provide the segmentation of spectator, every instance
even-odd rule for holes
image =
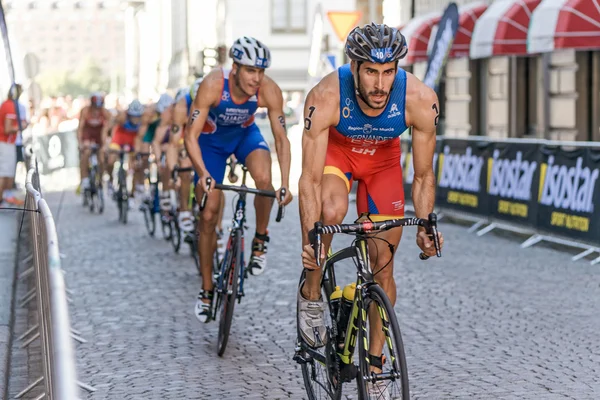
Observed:
[[[16,142],[19,131],[19,126],[17,122],[17,115],[15,106],[15,102],[22,93],[22,87],[18,84],[13,84],[8,93],[8,99],[0,105],[0,201],[5,201],[6,203],[19,206],[23,204],[23,200],[16,198],[12,190],[14,182],[17,160]],[[21,120],[21,130],[27,126],[25,108],[20,105],[19,109],[24,115],[20,116]]]

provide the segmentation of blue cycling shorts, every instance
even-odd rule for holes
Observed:
[[[244,164],[249,154],[258,149],[269,151],[271,150],[256,124],[253,124],[248,127],[234,130],[230,130],[224,134],[220,133],[210,134],[205,133],[201,134],[198,141],[201,151],[204,163],[209,173],[216,182],[222,184],[224,179],[227,161],[230,155],[234,154],[240,164]],[[194,176],[194,182],[198,183],[199,177],[196,173]]]

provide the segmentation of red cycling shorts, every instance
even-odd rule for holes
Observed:
[[[358,181],[357,195],[356,199],[358,215],[369,212],[371,220],[376,221],[404,217],[404,208],[405,202],[401,161],[400,139],[396,138],[383,141],[364,139],[353,139],[343,136],[333,128],[330,128],[324,173],[338,176],[345,182],[349,192],[354,179]]]
[[[137,135],[137,131],[130,131],[126,129],[119,125],[114,128],[111,142],[110,147],[116,150],[119,150],[125,146],[128,146],[131,150],[129,151],[134,151]]]

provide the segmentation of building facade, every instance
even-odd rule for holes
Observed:
[[[86,58],[92,58],[101,68],[108,77],[121,74],[125,67],[125,53],[123,46],[125,39],[125,24],[121,0],[87,0],[83,1],[69,0],[56,1],[44,0],[27,1],[23,0],[9,0],[4,2],[7,24],[11,39],[19,43],[19,47],[25,52],[34,54],[39,60],[40,70],[45,71],[53,70],[72,71]]]
[[[600,141],[600,35],[600,12],[590,0],[482,0],[478,1],[458,1],[460,18],[459,30],[452,49],[439,94],[443,119],[442,132],[449,136],[484,135],[498,138],[511,137],[543,138],[561,140],[589,140]],[[415,0],[415,18],[411,19],[410,0],[400,0],[401,28],[409,40],[409,55],[402,65],[422,79],[427,65],[427,53],[435,36],[436,26],[447,2],[438,0]]]

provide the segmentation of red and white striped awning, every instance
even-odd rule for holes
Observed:
[[[470,56],[475,59],[501,55],[520,55],[527,54],[527,39],[529,23],[534,10],[540,4],[541,0],[498,0],[492,3],[489,7],[477,21],[473,33],[470,49]]]
[[[474,28],[477,21],[489,6],[485,3],[481,2],[476,2],[463,6],[459,7],[459,27],[452,47],[449,56],[455,58],[469,56],[472,37]]]
[[[437,12],[415,17],[402,27],[401,32],[406,37],[408,48],[408,52],[405,58],[399,61],[399,66],[406,66],[414,64],[416,62],[427,61],[428,57],[428,46],[433,26],[437,24],[441,18],[441,13]]]
[[[533,14],[528,36],[528,52],[533,53],[550,52],[556,49],[572,48],[577,49],[600,49],[600,0],[543,0]]]

